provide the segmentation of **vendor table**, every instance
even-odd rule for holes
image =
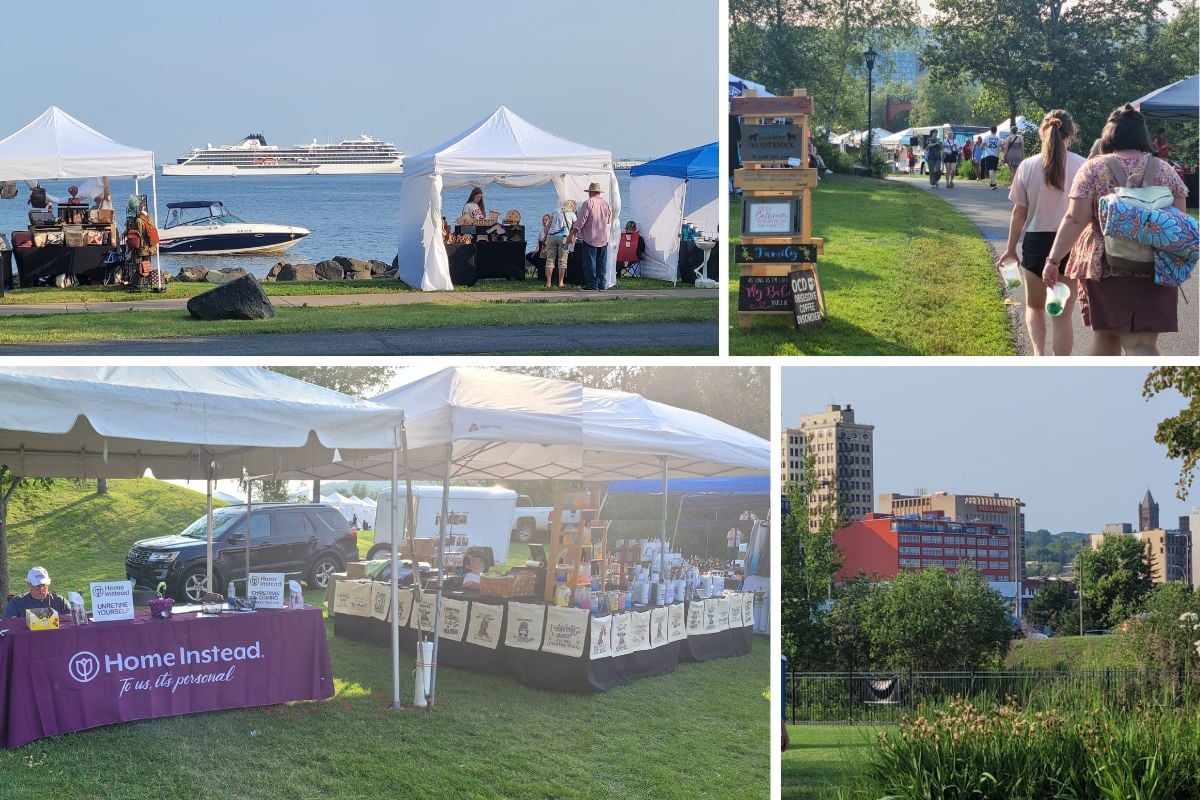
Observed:
[[[696,245],[694,241],[680,241],[679,254],[677,264],[678,281],[690,284],[695,284],[696,278],[695,270],[700,267],[704,259],[704,254]],[[722,249],[719,242],[712,250],[709,258],[707,274],[711,280],[720,280],[720,261],[719,254]]]
[[[102,262],[112,248],[104,245],[94,245],[68,248],[64,245],[48,245],[40,248],[18,248],[13,251],[19,276],[19,284],[22,289],[37,286],[40,279],[44,278],[49,282],[58,274],[69,274],[74,276],[81,282],[101,282],[107,269]]]
[[[616,655],[592,656],[592,636],[596,624],[606,625],[609,615],[594,617],[562,609],[575,617],[567,625],[576,625],[575,641],[583,643],[581,656],[548,651],[551,607],[534,598],[521,598],[510,601],[531,608],[545,608],[546,640],[535,638],[533,646],[509,646],[509,600],[479,596],[476,591],[446,591],[443,597],[463,603],[469,617],[477,604],[484,604],[499,612],[498,642],[494,648],[443,636],[438,644],[438,665],[513,677],[523,684],[543,690],[583,694],[607,691],[641,678],[673,672],[681,661],[701,661],[745,655],[751,651],[753,627],[741,624],[709,633],[693,634],[650,647]],[[347,590],[346,603],[336,608],[334,631],[337,636],[389,646],[391,641],[391,622],[378,613],[370,614],[371,598],[386,590],[386,584],[361,581],[358,598],[352,599],[355,589]],[[636,606],[613,617],[612,638],[619,636],[616,620],[632,621],[634,615],[662,612],[651,607]],[[417,632],[406,622],[400,629],[401,647],[411,653],[416,653]],[[689,605],[676,604],[685,614]]]
[[[163,620],[153,619],[143,610],[134,620],[75,626],[66,624],[58,631],[28,631],[23,620],[5,620],[0,627],[9,631],[0,641],[0,745],[10,749],[43,737],[120,722],[216,710],[276,704],[290,701],[327,699],[333,695],[332,667],[320,608],[298,610],[264,611],[199,618],[194,612]]]

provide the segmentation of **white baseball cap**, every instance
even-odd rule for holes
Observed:
[[[35,566],[27,573],[27,583],[31,586],[46,585],[50,585],[51,580],[47,570],[43,567],[39,566]]]

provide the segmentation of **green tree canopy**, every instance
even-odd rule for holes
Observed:
[[[1047,581],[1043,587],[1029,602],[1026,608],[1026,618],[1034,625],[1048,627],[1057,635],[1078,633],[1077,602],[1070,584],[1064,581]]]
[[[1187,406],[1176,415],[1169,417],[1158,424],[1154,438],[1156,442],[1165,446],[1169,458],[1182,460],[1176,495],[1181,500],[1186,500],[1194,479],[1200,453],[1200,367],[1167,366],[1152,369],[1144,383],[1143,394],[1147,399],[1171,389],[1178,391],[1187,401]]]
[[[1149,557],[1145,544],[1138,538],[1127,535],[1107,535],[1098,549],[1083,549],[1076,560],[1076,575],[1084,600],[1085,627],[1112,627],[1140,610],[1142,603],[1153,587]]]

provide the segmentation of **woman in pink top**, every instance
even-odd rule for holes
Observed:
[[[1088,354],[1094,355],[1157,355],[1158,333],[1178,331],[1177,316],[1178,288],[1156,285],[1152,274],[1139,274],[1113,268],[1105,258],[1103,240],[1093,223],[1097,200],[1119,185],[1110,168],[1110,161],[1117,161],[1129,178],[1128,186],[1141,186],[1153,151],[1143,116],[1129,104],[1111,114],[1100,138],[1101,156],[1088,160],[1079,170],[1072,186],[1067,216],[1062,221],[1042,275],[1049,286],[1058,279],[1058,262],[1070,252],[1066,275],[1080,280],[1080,305],[1083,319],[1093,330]],[[1152,184],[1169,188],[1174,198],[1174,206],[1184,213],[1187,190],[1175,171],[1160,160]]]
[[[1076,132],[1072,116],[1065,110],[1057,109],[1047,113],[1040,124],[1041,153],[1023,160],[1014,171],[1009,197],[1013,204],[1006,249],[997,262],[997,266],[1006,261],[1018,261],[1025,267],[1021,272],[1026,302],[1025,322],[1035,355],[1044,355],[1047,329],[1045,312],[1046,288],[1042,278],[1043,267],[1068,206],[1067,192],[1078,170],[1085,160],[1068,149]],[[1072,308],[1077,291],[1075,279],[1063,278],[1071,290],[1071,297],[1060,315],[1052,318],[1054,355],[1070,356],[1073,345]],[[1022,257],[1018,260],[1016,248],[1023,231]]]

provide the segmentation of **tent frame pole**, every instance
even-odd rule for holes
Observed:
[[[159,226],[159,221],[157,205],[156,170],[152,168],[151,174],[152,190],[153,220],[156,230]],[[156,273],[156,282],[155,287],[156,291],[162,291],[164,287],[162,285],[161,258],[157,245],[154,252],[154,265]],[[247,529],[247,538],[250,532]]]
[[[447,445],[439,530],[438,561],[438,582],[435,600],[435,610],[433,630],[433,661],[430,684],[426,689],[429,707],[433,708],[436,698],[436,686],[441,602],[445,570],[444,552],[448,518],[448,510],[453,451],[453,443]]]
[[[245,597],[249,596],[250,552],[250,545],[252,525],[253,503],[253,481],[247,478],[246,484],[247,506],[245,530],[244,565],[245,569],[244,576],[246,582],[244,592]]]
[[[391,488],[389,513],[391,536],[391,569],[390,573],[391,593],[391,617],[392,679],[393,687],[392,710],[402,710],[400,679],[400,639],[398,606],[399,598],[398,564],[399,538],[396,527],[397,519],[396,507],[398,482],[398,449],[403,449],[407,473],[407,448],[404,418],[402,413],[400,426],[395,430],[396,446],[392,452]]]
[[[668,457],[660,456],[662,483],[662,491],[663,495],[660,540],[659,569],[659,577],[660,585],[666,584],[666,576],[664,571],[665,551],[667,544],[667,530],[669,513],[668,480]],[[658,605],[662,605],[662,598],[657,598]]]
[[[209,460],[206,478],[206,568],[207,592],[213,592],[213,490],[213,480],[214,464]]]

